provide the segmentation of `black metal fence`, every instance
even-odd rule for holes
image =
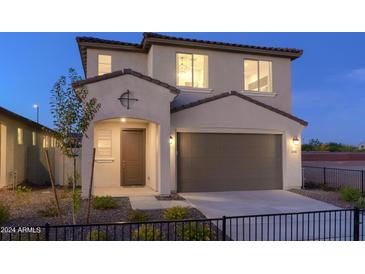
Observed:
[[[324,167],[303,166],[302,171],[302,187],[315,184],[320,185],[324,185],[328,187],[338,188],[346,186],[352,187],[364,192],[364,184],[365,170],[358,170],[344,169]]]
[[[342,241],[365,240],[364,216],[365,211],[357,209],[340,209],[334,210],[260,215],[225,217],[213,219],[143,222],[139,223],[123,223],[76,225],[58,225],[54,226],[48,225],[33,228],[33,231],[24,231],[24,228],[8,228],[10,231],[1,231],[0,240],[11,240],[72,241],[98,240],[113,241],[185,241],[223,241],[227,240],[240,241],[314,241],[321,240]]]

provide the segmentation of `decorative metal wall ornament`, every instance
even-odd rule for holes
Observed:
[[[130,102],[133,101],[138,101],[138,99],[132,97],[132,95],[130,91],[130,90],[127,89],[127,91],[123,93],[122,94],[118,99],[120,101],[121,105],[125,107],[129,110],[130,108]]]

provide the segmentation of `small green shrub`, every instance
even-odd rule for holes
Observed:
[[[129,213],[128,217],[128,221],[133,222],[144,222],[148,220],[148,216],[145,212],[138,210],[131,210]]]
[[[58,212],[56,207],[54,206],[49,206],[46,208],[38,211],[38,215],[42,217],[53,217],[58,216]]]
[[[81,206],[81,193],[80,189],[75,189],[74,193],[72,195],[72,202],[74,210],[74,211],[76,214],[79,213]]]
[[[99,197],[97,196],[93,198],[92,204],[94,209],[99,209],[103,210],[117,208],[117,204],[113,199],[111,196],[101,196]]]
[[[360,209],[365,209],[365,197],[361,197],[357,200],[356,205],[356,207]]]
[[[25,193],[29,193],[33,190],[31,189],[33,188],[22,185],[20,185],[16,187],[16,193],[18,194]]]
[[[211,230],[209,226],[204,224],[195,222],[191,222],[191,223],[184,224],[184,225],[183,229],[181,224],[177,229],[177,234],[180,240],[187,241],[205,241],[214,240],[215,238],[215,234],[213,230]]]
[[[361,196],[361,192],[357,189],[350,187],[346,186],[348,187],[342,187],[340,190],[340,195],[342,200],[349,202],[354,202],[358,201]]]
[[[169,220],[177,220],[188,219],[190,216],[189,209],[188,207],[176,206],[175,207],[169,208],[165,210],[164,215],[164,219]]]
[[[162,234],[160,229],[156,228],[152,225],[144,225],[144,224],[139,227],[140,228],[134,230],[132,235],[132,239],[134,240],[147,241],[162,240]]]
[[[91,232],[87,233],[86,238],[87,241],[105,241],[107,238],[106,233],[104,231],[92,230]]]
[[[0,224],[2,224],[6,222],[10,219],[10,215],[9,208],[6,206],[0,203]]]

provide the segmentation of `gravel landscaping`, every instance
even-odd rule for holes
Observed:
[[[341,200],[339,192],[331,191],[326,191],[319,189],[292,189],[291,192],[298,194],[317,200],[332,204],[338,207],[346,209],[355,207],[353,203],[352,203]]]
[[[0,190],[0,202],[4,205],[9,207],[10,211],[10,220],[1,226],[32,226],[43,225],[47,223],[53,225],[60,224],[59,217],[42,217],[41,211],[44,211],[54,206],[54,200],[52,191],[49,187],[42,189],[34,189],[30,192],[18,192],[10,190]],[[132,209],[128,197],[112,198],[117,204],[116,208],[104,210],[98,210],[91,208],[90,223],[103,223],[124,222],[128,222],[128,217]],[[60,203],[61,210],[64,216],[64,224],[72,224],[71,205],[71,190],[61,188],[57,190]],[[163,216],[164,210],[160,209],[158,210],[146,210],[142,211],[147,215],[147,221],[153,221],[164,220]],[[78,215],[77,222],[79,224],[85,223],[87,208],[87,200],[82,200],[80,211]],[[199,219],[203,219],[207,218],[201,212],[194,208],[188,208],[190,218]],[[169,198],[174,200],[179,198],[175,196]]]

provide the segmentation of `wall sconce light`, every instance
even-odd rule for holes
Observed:
[[[126,122],[126,118],[121,118],[121,122],[125,123]]]
[[[170,145],[173,144],[173,136],[170,136],[169,141]]]
[[[300,141],[298,137],[293,137],[293,144],[295,145],[299,145]]]

